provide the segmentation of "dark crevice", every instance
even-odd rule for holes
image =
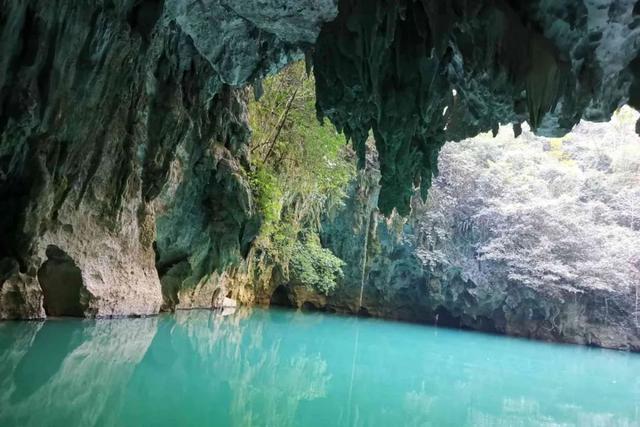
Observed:
[[[436,309],[434,316],[434,323],[436,326],[440,326],[454,328],[461,328],[462,323],[460,317],[453,314],[447,309],[441,306]]]
[[[157,244],[154,243],[154,248],[156,252],[156,269],[160,278],[167,274],[167,272],[177,265],[183,262],[188,262],[188,254],[179,254],[167,259],[161,261],[159,258],[159,254],[157,250]]]
[[[301,309],[304,311],[324,311],[322,307],[320,307],[314,303],[309,301],[306,301],[302,304]]]
[[[51,245],[46,249],[47,260],[38,271],[38,279],[43,291],[44,297],[44,307],[45,311],[48,316],[66,316],[83,317],[87,308],[86,302],[83,302],[82,293],[84,286],[82,281],[81,272],[72,258],[57,246]]]
[[[55,55],[57,51],[56,42],[57,35],[52,32],[46,36],[51,40],[51,45],[48,46],[46,56],[44,61],[39,68],[39,73],[37,77],[37,85],[40,98],[39,104],[42,106],[41,115],[43,118],[47,107],[49,104],[49,99],[53,74],[55,72],[54,65]]]
[[[360,307],[357,313],[358,316],[363,317],[371,317],[371,315],[366,307]]]
[[[127,20],[133,32],[139,34],[147,44],[151,38],[151,34],[156,23],[162,14],[163,6],[163,1],[159,0],[141,0],[131,9],[127,17]]]
[[[180,140],[187,131],[187,122],[180,121],[180,116],[175,113],[174,108],[179,105],[179,100],[176,95],[179,91],[175,82],[176,77],[173,73],[171,62],[167,56],[163,54],[159,59],[154,75],[156,78],[157,86],[149,107],[147,134],[149,143],[145,157],[143,176],[143,196],[146,201],[152,201],[160,192],[167,179],[171,163],[175,156],[175,152],[178,146],[173,139]]]
[[[289,291],[284,285],[279,285],[274,291],[271,296],[270,305],[288,307],[292,307],[292,304]]]
[[[174,311],[176,307],[180,302],[179,295],[179,290],[183,285],[185,280],[193,274],[192,268],[187,255],[181,254],[165,260],[161,261],[159,252],[157,248],[157,243],[154,241],[154,248],[156,255],[156,269],[161,285],[161,289],[163,300],[161,311]],[[211,303],[214,305],[218,295],[214,293]]]
[[[21,34],[22,46],[17,62],[21,66],[28,67],[33,65],[37,58],[38,49],[40,41],[38,18],[35,12],[31,7],[27,7]]]
[[[0,82],[0,95],[0,132],[4,131],[8,124],[10,119],[19,117],[28,110],[22,99],[27,90],[23,86],[19,76],[25,71],[25,67],[32,67],[38,58],[37,56],[40,34],[38,27],[38,19],[35,12],[32,8],[27,7],[25,11],[24,18],[20,32],[19,41],[20,45],[16,51],[10,52],[3,52],[3,55],[9,55],[8,68],[4,82]]]
[[[216,308],[219,304],[220,296],[222,292],[222,288],[216,288],[212,294],[211,305],[212,308]]]

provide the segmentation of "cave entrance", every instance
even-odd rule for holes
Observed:
[[[302,304],[301,309],[304,311],[321,311],[319,307],[314,303],[309,301],[306,301]]]
[[[289,292],[284,285],[279,285],[274,291],[271,296],[270,305],[289,307],[291,307],[291,301],[289,296]]]
[[[434,317],[434,325],[439,326],[453,328],[461,328],[461,319],[457,316],[453,315],[447,308],[440,306],[435,310]]]
[[[71,257],[57,246],[51,245],[46,248],[47,260],[38,271],[38,279],[44,295],[44,307],[45,311],[48,316],[68,316],[83,317],[87,306],[81,302],[81,293],[83,286],[81,274],[80,270]]]

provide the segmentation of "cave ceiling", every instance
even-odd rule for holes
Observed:
[[[338,18],[323,25],[313,50],[313,63],[317,86],[317,111],[320,119],[327,118],[349,137],[362,159],[369,134],[375,137],[382,172],[380,209],[387,214],[395,207],[401,213],[407,213],[411,196],[417,185],[426,193],[433,174],[437,172],[437,155],[444,142],[460,140],[490,130],[497,131],[499,124],[513,124],[516,136],[525,120],[538,135],[562,136],[581,120],[607,121],[616,109],[627,102],[636,107],[640,104],[638,50],[640,46],[640,6],[635,1],[601,0],[468,1],[464,0],[340,0]]]
[[[201,0],[100,0],[89,6],[76,1],[0,0],[0,132],[9,122],[24,122],[23,112],[35,111],[31,103],[47,109],[49,99],[32,94],[34,77],[46,82],[51,74],[59,80],[50,82],[53,93],[73,83],[62,70],[46,71],[47,64],[71,69],[78,47],[67,31],[86,38],[81,54],[88,52],[83,68],[101,74],[101,61],[110,47],[132,44],[119,33],[126,25],[141,38],[140,48],[141,66],[151,69],[160,48],[167,50],[168,62],[183,70],[204,57],[211,67],[210,100],[225,85],[238,88],[252,82],[259,95],[260,79],[305,56],[316,77],[318,118],[332,123],[350,139],[363,161],[367,138],[374,136],[382,171],[380,211],[407,213],[411,196],[419,185],[424,196],[437,169],[438,150],[447,141],[456,141],[487,131],[497,131],[499,124],[512,124],[516,136],[525,120],[538,135],[562,136],[582,119],[605,122],[620,105],[640,106],[640,4],[633,0]],[[73,87],[65,97],[83,97],[90,89]],[[52,130],[51,124],[25,113],[35,125]],[[173,32],[182,37],[176,53],[170,45]],[[135,68],[121,72],[129,79],[140,79]],[[44,118],[63,117],[52,113]]]

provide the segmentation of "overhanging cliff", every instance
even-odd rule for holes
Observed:
[[[542,135],[563,135],[582,118],[605,121],[620,104],[640,105],[638,50],[640,46],[639,9],[634,1],[446,1],[282,0],[103,0],[89,3],[74,0],[0,0],[0,318],[44,317],[48,304],[51,313],[102,316],[157,313],[161,306],[175,307],[180,288],[204,289],[193,301],[210,305],[220,296],[216,275],[246,256],[260,221],[247,181],[249,130],[245,119],[246,83],[253,83],[259,95],[261,78],[305,54],[316,75],[319,116],[328,118],[351,138],[362,157],[368,133],[372,130],[380,157],[382,182],[379,205],[384,214],[395,208],[406,214],[414,184],[427,191],[441,144],[498,127],[498,123],[513,123],[515,133],[525,119]],[[73,293],[59,292],[55,287],[66,274],[73,274]],[[48,295],[65,295],[64,301],[45,301],[39,277],[45,280]],[[58,312],[59,307],[71,307],[72,313]]]
[[[403,214],[407,214],[414,185],[421,183],[425,193],[437,166],[437,153],[444,142],[460,140],[490,130],[497,131],[499,124],[513,123],[516,134],[522,122],[527,121],[538,134],[549,136],[565,135],[579,120],[604,121],[623,103],[639,106],[637,79],[640,75],[636,59],[640,45],[640,7],[633,1],[582,1],[564,0],[512,2],[506,1],[396,1],[340,0],[338,18],[323,27],[317,42],[314,55],[319,115],[327,117],[351,138],[362,159],[366,139],[372,130],[380,157],[382,180],[380,208],[386,214],[396,207]]]
[[[332,0],[291,2],[233,1],[43,1],[1,0],[0,5],[0,230],[0,318],[42,318],[45,313],[94,316],[157,314],[163,302],[170,308],[175,304],[176,287],[197,286],[244,255],[259,223],[246,180],[248,131],[245,116],[245,94],[241,86],[283,66],[293,58],[299,58],[316,37],[320,23],[336,16]],[[67,271],[74,271],[72,293],[55,288],[68,285]],[[45,280],[49,302],[44,298],[39,278]]]

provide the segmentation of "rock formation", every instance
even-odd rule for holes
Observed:
[[[322,236],[325,245],[346,262],[343,280],[333,293],[327,296],[310,291],[308,287],[290,284],[284,288],[288,305],[300,308],[371,316],[432,324],[439,326],[470,329],[557,342],[565,342],[626,350],[640,351],[640,331],[634,314],[637,309],[634,291],[623,286],[613,289],[595,287],[580,291],[550,285],[536,289],[510,280],[499,263],[478,261],[471,243],[457,258],[446,263],[426,264],[419,255],[424,248],[421,226],[427,207],[417,196],[412,197],[412,214],[404,218],[395,214],[390,217],[382,216],[377,208],[381,187],[377,160],[369,145],[366,165],[352,184],[345,207],[334,217],[325,219]]]
[[[407,214],[414,183],[421,182],[423,191],[427,191],[432,174],[436,170],[438,151],[444,142],[463,139],[490,130],[497,131],[499,124],[513,123],[515,132],[526,119],[539,135],[564,135],[582,118],[595,121],[607,120],[618,107],[628,100],[635,106],[638,45],[640,38],[638,7],[633,1],[532,1],[518,2],[494,1],[396,1],[340,0],[338,18],[323,27],[317,42],[314,55],[319,115],[327,117],[352,140],[363,161],[365,141],[372,130],[380,157],[382,180],[380,207],[383,213],[390,213],[395,206],[403,214]]]
[[[336,12],[333,1],[264,2],[190,1],[100,1],[88,5],[80,2],[3,0],[0,7],[0,198],[2,205],[0,252],[0,318],[42,318],[45,312],[92,316],[140,315],[157,313],[163,303],[170,308],[176,304],[176,288],[194,286],[243,255],[257,228],[257,220],[246,181],[248,131],[244,117],[244,91],[235,88],[275,70],[297,56],[314,40],[321,22],[332,18]],[[55,290],[69,280],[75,285],[72,295]],[[46,301],[62,295],[71,302]]]
[[[168,309],[217,305],[230,291],[246,302],[266,297],[251,283],[229,289],[233,274],[250,277],[240,261],[246,257],[260,222],[247,181],[249,131],[245,120],[246,84],[252,82],[258,96],[261,78],[306,54],[316,74],[319,116],[328,118],[352,139],[364,165],[365,141],[372,130],[380,157],[381,179],[380,198],[365,195],[358,208],[364,215],[353,228],[354,241],[367,240],[366,251],[398,249],[369,238],[389,227],[369,214],[375,200],[384,215],[395,207],[407,214],[414,183],[427,191],[441,144],[512,122],[516,133],[525,119],[542,135],[565,134],[579,119],[605,120],[625,101],[640,107],[640,70],[637,57],[640,34],[637,3],[629,0],[569,1],[530,0],[525,2],[441,0],[399,1],[335,0],[100,0],[88,4],[77,1],[0,0],[0,318],[41,318],[47,314],[92,316],[145,315]],[[353,277],[382,277],[393,264],[374,269],[366,256],[353,265]],[[362,294],[363,301],[387,296],[370,294],[374,286]],[[414,276],[414,265],[393,271]]]

